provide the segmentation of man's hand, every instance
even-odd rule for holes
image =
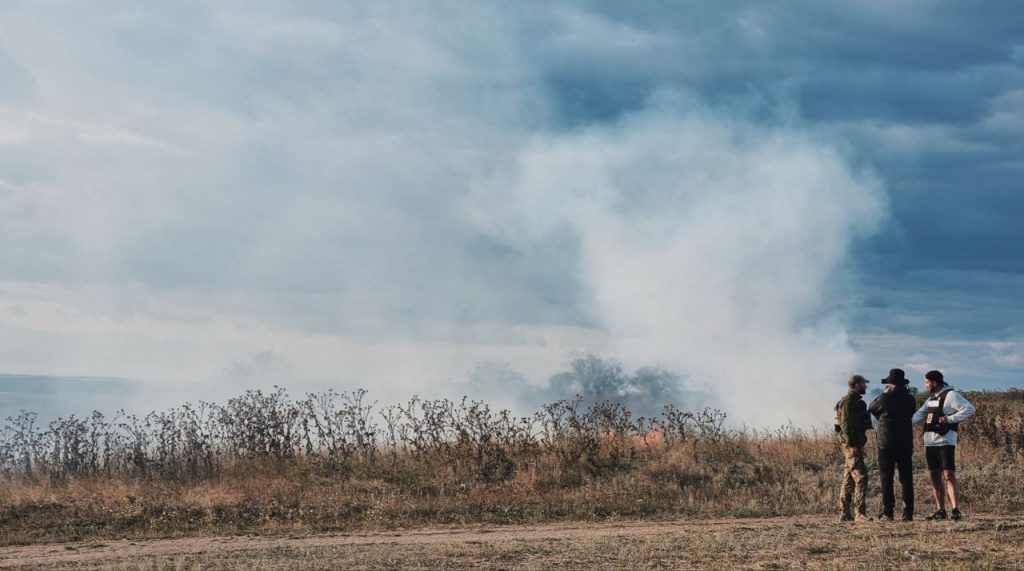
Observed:
[[[855,455],[860,453],[861,451],[861,447],[853,446],[848,446],[847,448],[850,453]]]
[[[937,422],[941,424],[945,424],[949,422],[948,421],[947,417],[943,416],[939,418]]]

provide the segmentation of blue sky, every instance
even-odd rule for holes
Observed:
[[[634,365],[672,367],[731,396],[758,378],[775,394],[811,389],[783,419],[827,401],[853,370],[877,379],[897,365],[917,376],[938,367],[958,386],[995,388],[1024,385],[1024,256],[1022,252],[1024,91],[1024,11],[1011,2],[700,2],[372,3],[298,2],[0,2],[0,373],[112,377],[187,382],[191,392],[233,389],[272,378],[299,388],[337,384],[400,393],[463,390],[477,362],[504,361],[539,385],[574,358],[592,351]],[[756,401],[730,404],[741,418],[760,410]]]

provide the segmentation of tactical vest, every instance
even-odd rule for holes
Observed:
[[[937,395],[929,398],[926,402],[927,407],[925,422],[923,426],[923,433],[932,432],[943,435],[951,431],[958,431],[958,423],[938,423],[939,419],[944,416],[944,403],[947,395],[953,389],[946,389]]]

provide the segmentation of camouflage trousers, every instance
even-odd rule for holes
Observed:
[[[840,492],[840,506],[843,514],[852,515],[856,513],[866,515],[867,477],[867,469],[865,464],[863,448],[859,448],[855,453],[846,447],[843,448],[845,460]]]

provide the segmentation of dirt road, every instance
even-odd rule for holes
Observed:
[[[323,569],[352,568],[447,568],[476,566],[490,568],[650,568],[659,567],[718,568],[882,567],[923,568],[946,567],[957,564],[970,568],[1000,568],[1018,566],[1024,558],[1024,518],[976,515],[960,523],[940,522],[841,524],[825,517],[689,520],[661,522],[618,522],[501,527],[435,528],[410,531],[250,537],[214,537],[49,544],[0,548],[0,568],[300,568]]]

